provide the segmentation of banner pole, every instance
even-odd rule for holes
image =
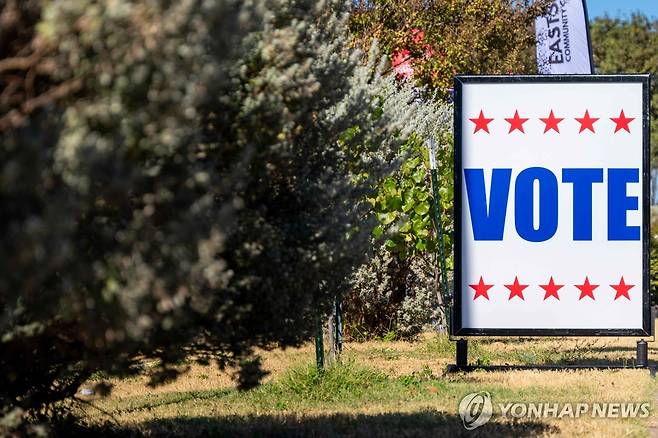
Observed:
[[[595,74],[595,68],[594,66],[593,53],[589,25],[589,20],[586,0],[582,0],[584,18],[585,22],[585,27],[587,39],[588,48],[590,65],[590,74]]]

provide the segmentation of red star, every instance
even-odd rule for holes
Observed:
[[[475,291],[475,295],[473,299],[474,300],[481,296],[489,300],[488,293],[487,291],[492,287],[494,286],[492,285],[486,285],[483,280],[482,276],[481,276],[478,284],[473,285],[469,285],[469,287],[473,288]]]
[[[475,124],[474,132],[472,133],[477,133],[478,131],[483,130],[488,133],[489,133],[488,124],[495,119],[491,118],[485,118],[482,109],[479,114],[478,118],[470,118],[469,120]]]
[[[595,300],[595,298],[593,294],[594,289],[595,289],[600,285],[593,285],[589,283],[589,280],[587,276],[586,277],[585,281],[583,285],[576,285],[576,286],[581,292],[579,299],[580,300],[584,299],[583,298],[588,296],[594,300]]]
[[[599,118],[592,118],[589,114],[587,109],[583,118],[575,118],[581,125],[579,132],[580,133],[581,133],[586,129],[587,129],[594,133],[594,129],[593,125],[597,120],[598,122]]]
[[[515,277],[514,283],[510,285],[506,285],[504,286],[510,290],[510,294],[508,300],[510,300],[514,297],[518,297],[524,300],[524,297],[522,292],[523,290],[524,289],[528,287],[528,285],[523,285],[519,284],[518,277]]]
[[[540,118],[541,121],[545,123],[545,128],[544,133],[545,133],[552,129],[557,132],[559,133],[559,129],[558,124],[565,118],[558,118],[554,116],[554,114],[553,110],[551,110],[549,116],[546,118]]]
[[[540,285],[540,287],[544,289],[545,293],[544,300],[552,296],[558,300],[560,299],[558,295],[558,290],[564,286],[562,285],[557,285],[555,284],[552,276],[551,276],[548,284],[544,285]]]
[[[612,288],[615,289],[616,293],[615,300],[623,296],[630,300],[630,297],[628,293],[630,289],[634,287],[634,285],[629,285],[625,284],[623,276],[622,276],[619,284],[617,285],[611,285]]]
[[[508,132],[509,133],[513,132],[514,130],[518,130],[524,133],[523,123],[524,123],[529,119],[527,118],[523,118],[519,117],[518,110],[516,110],[513,118],[505,118],[506,121],[510,123],[510,128]]]
[[[623,129],[630,133],[629,123],[635,119],[636,118],[627,118],[624,113],[623,109],[622,109],[619,117],[617,118],[611,118],[612,121],[616,123],[616,127],[614,132],[616,133],[622,129]]]

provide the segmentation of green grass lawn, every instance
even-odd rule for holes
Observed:
[[[109,425],[105,432],[183,436],[206,436],[210,434],[225,436],[519,436],[646,436],[656,420],[652,407],[658,388],[647,370],[510,371],[445,374],[446,365],[454,361],[454,344],[444,336],[428,333],[416,342],[380,341],[347,344],[341,363],[330,366],[321,374],[315,369],[313,346],[264,352],[264,365],[271,372],[262,386],[246,392],[236,390],[228,372],[221,372],[214,367],[188,363],[189,370],[176,381],[154,389],[146,386],[150,365],[146,362],[142,377],[111,381],[115,388],[109,397],[87,397],[89,404],[80,404],[80,412],[91,425]],[[509,339],[470,341],[470,362],[484,364],[562,364],[604,362],[610,364],[634,363],[635,341],[630,339]],[[498,402],[562,403],[651,402],[652,412],[649,418],[605,419],[586,416],[575,418],[508,419],[499,415]],[[495,414],[489,423],[471,432],[464,429],[456,407],[464,395],[480,391],[490,391]],[[654,344],[650,343],[650,359],[658,357]]]

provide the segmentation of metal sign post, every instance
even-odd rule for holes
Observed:
[[[442,213],[440,192],[439,190],[438,167],[436,161],[436,143],[435,139],[429,139],[427,143],[428,148],[433,199],[433,209],[435,228],[437,233],[437,237],[439,253],[439,260],[441,283],[441,293],[444,316],[447,330],[450,331],[451,319],[451,295],[448,288],[445,245],[443,228],[441,220]]]

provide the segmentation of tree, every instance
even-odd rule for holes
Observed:
[[[536,71],[534,52],[535,43],[534,28],[534,18],[541,14],[548,2],[538,1],[529,6],[514,0],[436,0],[432,1],[412,0],[376,0],[372,1],[360,1],[349,23],[357,44],[366,47],[377,38],[395,67],[400,66],[402,75],[408,76],[411,68],[416,83],[424,85],[446,97],[453,85],[453,77],[457,74],[511,74],[532,73]]]
[[[309,338],[316,315],[325,311],[356,264],[363,260],[370,230],[365,199],[382,175],[397,166],[396,149],[412,132],[426,130],[426,115],[437,109],[414,103],[411,85],[400,86],[374,62],[361,67],[358,53],[350,51],[346,12],[350,4],[337,0],[260,0],[245,3],[234,0],[120,0],[112,2],[89,0],[32,1],[28,3],[0,0],[2,18],[20,17],[11,29],[30,31],[16,44],[10,42],[12,31],[2,31],[0,80],[7,91],[0,107],[0,203],[2,210],[0,301],[4,313],[0,322],[0,408],[3,413],[50,413],[51,403],[74,394],[79,384],[97,369],[118,375],[134,372],[134,354],[160,359],[152,384],[174,377],[180,368],[172,366],[185,356],[239,367],[238,383],[244,388],[254,384],[263,373],[253,348],[297,345]]]

